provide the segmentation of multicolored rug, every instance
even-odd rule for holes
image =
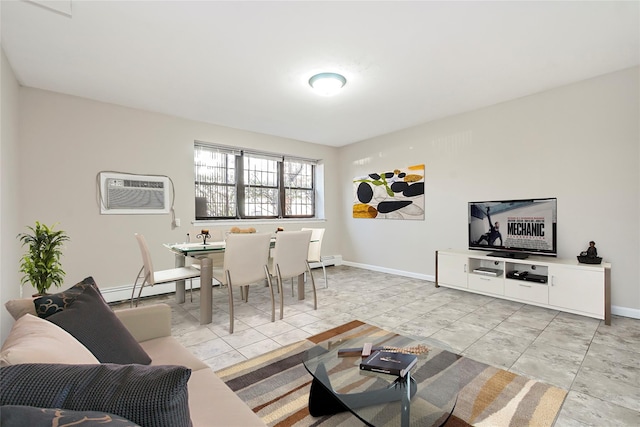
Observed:
[[[353,321],[283,348],[218,371],[217,375],[271,427],[288,427],[319,426],[326,427],[363,425],[356,417],[347,412],[317,418],[310,415],[307,407],[310,384],[313,378],[302,365],[302,354],[316,344],[325,345],[327,341],[374,334],[383,330],[359,321]],[[454,412],[445,425],[449,427],[468,426],[537,426],[552,426],[567,394],[565,390],[533,380],[460,356],[455,356],[456,375],[462,383]],[[430,349],[446,353],[446,350]]]

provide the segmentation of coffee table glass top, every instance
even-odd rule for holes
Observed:
[[[309,408],[311,415],[318,416],[331,414],[348,410],[366,424],[378,427],[387,426],[439,426],[445,423],[454,409],[460,387],[460,377],[457,362],[461,356],[417,340],[381,330],[374,335],[355,337],[338,341],[330,342],[325,346],[318,345],[308,350],[304,356],[304,365],[309,373],[314,377],[309,398]],[[418,361],[405,378],[362,370],[358,367],[363,359],[361,356],[339,357],[337,352],[341,349],[359,349],[366,343],[372,343],[374,347],[385,347],[390,350],[415,348],[422,343],[429,349],[426,353],[418,354]]]

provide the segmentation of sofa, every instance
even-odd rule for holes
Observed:
[[[194,356],[171,335],[171,309],[166,303],[117,310],[103,309],[105,305],[91,277],[71,288],[57,303],[34,304],[34,299],[11,300],[5,305],[16,321],[2,348],[0,360],[2,372],[0,387],[2,425],[11,425],[12,415],[21,426],[30,417],[22,411],[33,406],[40,416],[45,409],[62,401],[59,396],[65,395],[63,409],[71,416],[79,414],[88,419],[83,411],[105,412],[123,425],[245,426],[265,426],[264,422],[217,376],[209,366]],[[37,313],[44,309],[54,314],[43,319]],[[81,292],[74,296],[72,291],[80,285]],[[70,392],[69,385],[77,387]],[[64,377],[66,384],[59,384]],[[103,314],[108,320],[100,319]]]

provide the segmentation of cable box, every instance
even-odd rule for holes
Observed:
[[[533,274],[523,274],[520,272],[513,272],[507,273],[507,278],[519,280],[526,281],[541,283],[548,283],[548,276],[539,275]]]
[[[480,267],[473,270],[474,273],[490,276],[495,276],[493,277],[501,276],[503,272],[503,270],[499,269],[484,267]]]

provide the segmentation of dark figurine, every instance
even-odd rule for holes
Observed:
[[[593,264],[600,264],[603,258],[598,257],[597,250],[595,246],[595,242],[590,240],[589,245],[586,251],[582,251],[577,258],[580,263]]]

